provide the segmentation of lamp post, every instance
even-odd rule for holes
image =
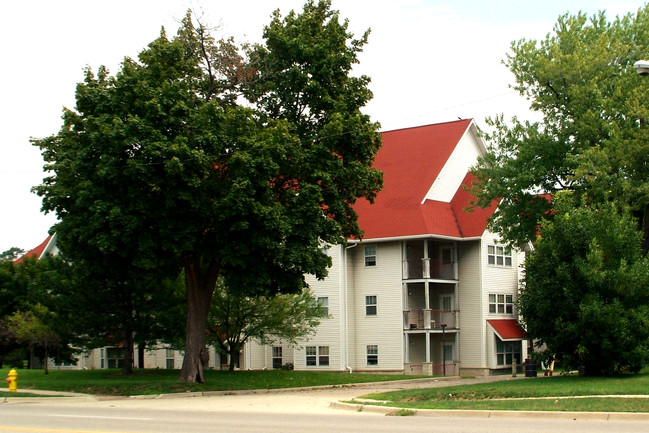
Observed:
[[[447,324],[441,324],[443,338],[442,336],[442,342],[443,362],[443,375],[445,376],[446,374],[445,363],[446,365],[445,348],[445,330],[447,326]]]

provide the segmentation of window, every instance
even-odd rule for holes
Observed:
[[[521,349],[522,345],[520,341],[502,341],[498,338],[496,352],[497,350],[497,364],[505,366],[506,365],[512,365],[513,359],[516,359],[517,366],[521,364]]]
[[[369,245],[371,246],[366,246],[364,249],[364,254],[365,266],[376,266],[376,246],[374,245]]]
[[[453,361],[453,345],[448,343],[444,343],[443,348],[443,360],[446,364]]]
[[[174,369],[175,367],[175,352],[173,349],[167,348],[165,349],[166,367],[168,369]]]
[[[329,366],[329,346],[306,346],[306,366]]]
[[[367,345],[366,349],[367,353],[367,365],[378,365],[378,345]]]
[[[306,365],[309,366],[316,366],[317,364],[316,350],[316,346],[307,346],[306,349]]]
[[[106,349],[107,367],[110,368],[122,368],[123,362],[123,349],[116,347],[111,347]]]
[[[511,267],[512,265],[511,248],[503,246],[489,245],[488,248],[488,264],[498,266]]]
[[[321,366],[329,366],[329,346],[319,346],[318,349],[318,364]]]
[[[371,296],[367,296],[365,297],[366,309],[366,315],[368,316],[373,315],[377,315],[377,296],[373,295]]]
[[[273,346],[272,349],[272,365],[273,369],[280,369],[282,366],[282,347],[280,346]]]
[[[514,314],[513,295],[501,294],[489,294],[489,313],[506,314]]]
[[[329,316],[328,301],[328,297],[318,297],[317,300],[319,304],[323,307],[324,311],[324,315],[325,317]]]

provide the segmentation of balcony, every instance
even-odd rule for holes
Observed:
[[[451,280],[455,279],[454,263],[447,261],[423,258],[421,259],[407,259],[402,261],[402,269],[403,279],[430,279]]]
[[[456,329],[459,322],[459,310],[442,310],[422,309],[404,310],[404,329],[409,330],[442,330],[442,324],[445,324],[447,330]]]

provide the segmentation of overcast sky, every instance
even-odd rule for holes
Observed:
[[[15,246],[27,250],[39,245],[55,221],[55,216],[40,213],[41,201],[29,188],[42,182],[43,161],[37,148],[30,145],[30,137],[45,137],[56,133],[61,125],[62,106],[74,108],[75,84],[82,80],[84,67],[105,65],[114,74],[125,56],[135,57],[146,45],[157,37],[163,25],[171,36],[190,7],[210,26],[221,25],[221,35],[234,35],[238,41],[258,42],[273,10],[279,8],[284,15],[292,9],[302,10],[303,0],[114,0],[107,2],[88,0],[21,0],[3,1],[0,7],[0,37],[3,47],[0,75],[0,120],[2,124],[0,143],[0,252]],[[501,63],[514,39],[541,39],[551,30],[559,15],[581,11],[590,15],[604,9],[609,17],[636,11],[645,4],[639,1],[569,0],[501,0],[333,0],[333,7],[350,20],[350,30],[357,35],[371,27],[369,43],[361,55],[357,72],[371,76],[374,99],[365,110],[387,130],[473,117],[481,127],[486,117],[501,113],[507,116],[529,117],[527,102],[507,87],[513,83],[512,75]]]

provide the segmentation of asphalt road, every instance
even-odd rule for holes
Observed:
[[[311,433],[328,432],[341,433],[370,431],[374,433],[405,431],[409,433],[430,432],[512,433],[531,432],[556,433],[649,432],[649,416],[638,419],[607,419],[599,416],[561,414],[484,412],[453,413],[448,411],[429,413],[434,416],[387,416],[383,413],[372,412],[369,407],[360,412],[332,407],[330,403],[371,392],[397,388],[439,386],[445,382],[430,381],[421,383],[368,385],[362,387],[292,391],[247,393],[231,395],[189,396],[164,396],[157,398],[125,398],[100,400],[93,398],[8,399],[0,405],[0,432],[85,433],[103,433],[110,432],[133,433],[225,432],[230,433],[249,433],[254,432],[275,433],[306,432]]]

